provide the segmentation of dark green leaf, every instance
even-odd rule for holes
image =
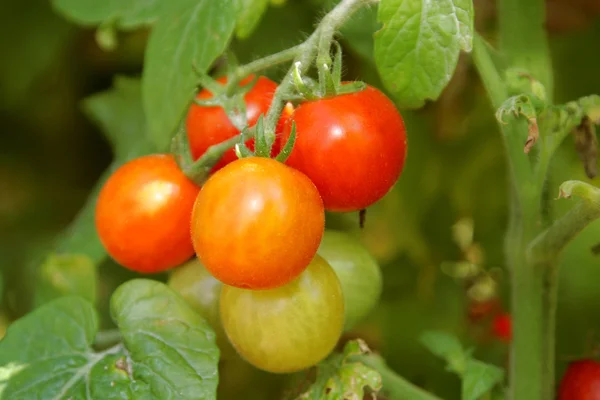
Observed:
[[[187,304],[185,300],[165,285],[159,282],[145,279],[136,279],[121,285],[114,294],[111,300],[111,314],[122,334],[125,345],[133,361],[133,377],[137,383],[135,393],[152,393],[155,399],[215,399],[218,380],[218,371],[219,351],[215,343],[215,335],[208,323]]]
[[[494,386],[502,381],[504,377],[504,371],[496,366],[484,363],[477,360],[469,360],[466,365],[466,369],[462,381],[462,400],[476,400],[482,398],[480,397],[489,392]]]
[[[99,24],[106,21],[112,21],[116,23],[118,27],[129,29],[144,25],[150,24],[156,20],[165,3],[158,0],[52,0],[52,4],[56,10],[67,18],[78,24],[90,26]]]
[[[473,0],[439,0],[435,1],[413,0],[380,0],[378,18],[385,26],[375,34],[375,56],[376,64],[384,84],[402,107],[420,108],[427,99],[437,99],[453,75],[461,49],[467,52],[471,50],[473,35]]]
[[[47,0],[30,0],[26,2],[14,1],[0,1],[0,37],[4,38],[0,43],[0,54],[4,55],[0,64],[0,105],[26,112],[27,118],[33,118],[27,102],[29,100],[39,105],[40,77],[54,65],[60,64],[61,55],[73,31],[65,21],[53,12]],[[57,94],[53,92],[53,98],[56,102]]]
[[[206,73],[213,62],[226,48],[235,26],[236,14],[235,0],[180,0],[165,12],[155,26],[150,36],[145,56],[145,66],[143,76],[143,92],[144,106],[149,124],[149,133],[154,144],[161,150],[167,148],[176,129],[194,95],[197,78],[193,70],[193,65],[201,73]]]
[[[39,306],[50,301],[62,296],[75,295],[79,296],[87,300],[93,304],[96,300],[96,266],[90,258],[84,255],[76,254],[68,254],[62,255],[52,254],[46,258],[37,275],[37,279],[35,287],[35,306]]]
[[[237,0],[238,12],[238,18],[236,30],[236,38],[243,39],[249,37],[259,23],[269,4],[269,0]]]

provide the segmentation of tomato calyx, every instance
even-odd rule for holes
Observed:
[[[292,73],[294,85],[302,100],[312,101],[347,94],[358,92],[366,89],[367,85],[363,81],[342,82],[342,49],[338,42],[334,40],[335,52],[334,57],[332,61],[330,54],[326,53],[317,57],[316,64],[318,75],[318,81],[302,75],[300,70],[301,64],[296,62]]]
[[[235,152],[238,158],[255,157],[265,157],[270,158],[272,151],[274,135],[267,135],[264,124],[264,115],[260,114],[256,125],[250,128],[245,128],[241,134],[242,139],[239,143],[235,144]],[[281,150],[274,158],[280,162],[285,162],[290,155],[296,140],[296,124],[292,120],[291,127],[290,136]],[[252,137],[255,138],[254,152],[246,146],[246,140]],[[285,108],[292,107],[291,103],[287,103]],[[290,113],[292,111],[283,111]]]

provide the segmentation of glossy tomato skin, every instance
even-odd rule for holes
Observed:
[[[340,281],[345,301],[345,319],[344,330],[348,331],[370,313],[378,302],[382,291],[382,276],[378,264],[361,242],[347,233],[339,231],[326,230],[319,248],[318,252],[333,268]]]
[[[231,138],[240,133],[236,127],[231,123],[222,107],[203,107],[193,104],[190,108],[186,122],[187,133],[193,158],[197,159],[204,154],[209,147]],[[260,76],[254,86],[244,97],[246,105],[246,115],[249,126],[255,125],[260,115],[267,112],[277,88],[277,84],[265,77]],[[227,164],[237,159],[233,149],[229,149],[212,169],[213,173]],[[209,99],[213,96],[207,89],[203,89],[197,96],[198,99]],[[290,112],[290,108],[286,108],[282,115],[279,131],[280,132],[286,119]],[[248,84],[254,78],[251,76],[242,81],[241,85]],[[249,148],[253,150],[253,139],[246,143]],[[222,83],[226,83],[226,77],[216,79]]]
[[[157,273],[174,267],[183,263],[192,257],[194,252],[189,231],[189,226],[193,205],[200,188],[191,182],[179,169],[173,157],[169,155],[157,154],[141,157],[125,163],[112,174],[102,188],[98,198],[95,215],[95,222],[98,234],[102,243],[111,257],[117,262],[127,268],[142,273]]]
[[[400,176],[404,165],[407,145],[405,127],[403,120],[393,103],[382,92],[368,85],[364,91],[306,102],[296,108],[291,118],[285,126],[281,143],[285,143],[291,132],[291,120],[296,122],[297,138],[291,154],[286,163],[306,174],[315,184],[320,192],[327,210],[343,212],[360,210],[369,206],[383,197],[391,188]]]
[[[341,335],[344,318],[344,303],[342,291],[339,281],[334,271],[324,259],[316,255],[310,264],[300,276],[286,285],[271,290],[255,291],[224,286],[222,290],[220,308],[224,329],[231,343],[241,356],[256,367],[274,373],[289,373],[311,367],[326,357],[333,349]]]
[[[227,285],[253,289],[268,289],[284,285],[298,276],[311,261],[317,250],[324,231],[324,214],[323,203],[315,186],[304,174],[272,159],[252,157],[237,160],[224,167],[209,178],[197,198],[193,212],[191,225],[192,239],[197,256],[213,276]]]
[[[600,400],[600,364],[596,361],[588,359],[589,360],[581,360],[570,363],[560,383],[558,398],[560,400]]]
[[[195,256],[193,259],[182,265],[172,270],[169,276],[167,284],[184,298],[188,304],[207,320],[215,332],[216,336],[216,342],[220,350],[221,359],[230,359],[236,356],[236,353],[227,339],[220,320],[219,305],[221,291],[223,284],[212,276],[205,268]]]

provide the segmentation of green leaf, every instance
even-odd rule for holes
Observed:
[[[375,34],[375,61],[383,82],[400,106],[414,108],[422,107],[427,99],[436,100],[451,78],[457,64],[460,51],[471,51],[474,30],[473,25],[474,12],[472,0],[438,0],[434,1],[416,0],[380,0],[378,18],[385,26]]]
[[[98,327],[98,319],[95,311],[90,303],[78,297],[62,297],[43,306],[10,325],[5,336],[0,343],[0,397],[13,400],[24,400],[36,398],[60,399],[73,398],[86,398],[86,382],[91,383],[96,381],[90,379],[91,370],[98,364],[105,362],[105,356],[119,353],[121,349],[115,348],[106,353],[93,353],[90,348]]]
[[[121,331],[124,342],[101,352],[93,352],[92,346],[98,327],[98,317],[92,305],[80,297],[68,296],[53,300],[12,324],[0,344],[0,397],[13,400],[26,400],[35,398],[54,399],[149,399],[214,399],[218,378],[217,368],[219,353],[214,341],[214,333],[205,321],[188,306],[182,298],[162,283],[141,279],[127,282],[117,289],[111,301],[112,314]]]
[[[211,65],[226,48],[235,27],[236,15],[236,0],[180,0],[175,4],[171,3],[170,9],[163,14],[151,32],[145,56],[145,65],[142,79],[144,108],[148,119],[150,137],[159,150],[163,150],[167,148],[174,133],[187,108],[193,99],[197,78],[193,70],[193,66],[201,73],[206,73]]]
[[[141,98],[141,85],[138,79],[123,77],[116,77],[113,86],[110,90],[89,97],[83,101],[83,109],[89,117],[101,127],[113,147],[115,158],[109,169],[103,174],[89,196],[87,202],[76,218],[60,236],[55,246],[55,251],[63,253],[80,253],[89,256],[94,263],[98,263],[106,257],[106,252],[97,235],[95,227],[94,218],[97,196],[104,183],[117,167],[129,160],[155,151],[153,144],[146,138],[147,132]]]
[[[269,3],[269,0],[237,0],[238,12],[238,17],[236,31],[235,31],[237,39],[243,39],[248,38],[257,26],[268,7]]]
[[[46,260],[39,271],[36,278],[35,293],[34,303],[36,307],[62,296],[75,295],[79,296],[87,300],[93,304],[96,300],[96,266],[90,258],[84,255],[76,254],[65,254],[63,255],[51,254]]]
[[[496,366],[484,363],[477,360],[469,360],[466,365],[466,369],[462,381],[462,400],[476,400],[482,398],[480,397],[489,392],[494,386],[502,381],[504,377],[504,371]]]
[[[91,26],[100,24],[106,21],[111,21],[117,24],[118,27],[125,29],[130,29],[153,23],[157,18],[162,10],[164,2],[157,0],[52,0],[52,4],[55,10],[70,20],[81,25]]]
[[[111,314],[121,332],[125,344],[134,362],[132,366],[134,379],[138,381],[138,390],[151,392],[156,399],[215,399],[218,380],[218,372],[219,350],[215,343],[215,334],[206,320],[194,311],[179,295],[162,283],[146,279],[136,279],[126,282],[117,289],[111,298]]]
[[[367,353],[369,349],[361,339],[350,341],[346,344],[342,353],[335,353],[319,364],[315,383],[304,393],[299,396],[298,399],[329,400],[341,399],[356,400],[362,400],[365,395],[365,388],[367,387],[376,392],[382,389],[382,377],[378,371],[360,362],[350,360],[351,357]]]
[[[460,375],[465,371],[466,365],[469,355],[455,336],[441,332],[427,331],[422,334],[419,341],[434,354],[443,359],[448,363],[448,369]]]

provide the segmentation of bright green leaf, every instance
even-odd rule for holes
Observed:
[[[145,279],[137,279],[126,282],[117,289],[111,298],[111,314],[121,332],[126,347],[133,361],[132,369],[134,378],[137,383],[136,393],[152,393],[155,399],[215,399],[218,380],[218,370],[219,350],[215,343],[215,335],[208,323],[187,304],[185,300],[165,285],[159,282]]]
[[[378,12],[379,21],[384,24],[383,28],[375,34],[375,61],[383,82],[400,106],[415,108],[421,107],[427,99],[437,99],[453,75],[461,50],[470,51],[472,46],[473,32],[473,0],[381,0]]]
[[[104,353],[94,353],[91,348],[98,326],[97,314],[90,303],[78,297],[62,297],[39,308],[9,326],[6,335],[0,343],[0,397],[13,400],[26,400],[38,398],[52,399],[85,398],[90,385],[95,385],[95,379],[90,379],[92,369],[99,364],[107,366],[105,357],[122,353],[121,348],[116,347]]]
[[[468,354],[463,348],[461,344],[455,336],[441,332],[427,331],[422,334],[419,341],[434,354],[443,359],[448,363],[448,369],[460,375],[465,371]]]
[[[259,23],[269,4],[269,0],[237,0],[238,12],[238,18],[236,30],[236,38],[243,39],[249,37]]]
[[[90,258],[84,255],[76,254],[52,254],[45,260],[38,273],[35,288],[35,306],[39,306],[50,301],[62,296],[75,295],[82,297],[92,303],[96,302],[96,266]]]
[[[106,257],[106,252],[97,235],[94,220],[94,216],[97,196],[103,184],[117,167],[126,161],[155,151],[151,142],[146,139],[147,132],[141,99],[141,88],[139,80],[125,77],[116,77],[113,88],[105,92],[96,94],[84,100],[83,105],[85,113],[100,126],[113,146],[115,158],[111,166],[101,177],[90,195],[86,204],[72,223],[60,236],[56,244],[56,251],[63,253],[81,253],[90,257],[94,263],[98,263]]]
[[[216,59],[226,48],[235,27],[237,7],[234,0],[180,0],[161,16],[151,33],[145,56],[145,66],[142,80],[144,105],[149,124],[149,133],[154,144],[161,150],[166,149],[194,94],[197,78],[193,70],[193,65],[200,73],[205,73]]]
[[[502,381],[504,377],[504,371],[496,366],[484,363],[477,360],[469,360],[466,365],[466,369],[463,376],[462,385],[462,400],[476,400],[482,398],[480,397],[489,392],[494,386]]]
[[[98,25],[106,21],[112,21],[116,23],[119,28],[130,29],[153,23],[159,15],[163,7],[164,2],[160,0],[51,0],[56,11],[60,13],[73,22],[83,25],[89,26]]]
[[[205,321],[187,305],[183,299],[165,285],[155,281],[141,279],[127,282],[117,289],[111,300],[111,311],[125,342],[98,353],[92,349],[98,326],[98,317],[91,303],[77,296],[64,296],[43,305],[10,326],[4,339],[0,341],[0,397],[13,400],[46,399],[148,399],[214,399],[218,378],[217,366],[219,357],[213,331]]]

